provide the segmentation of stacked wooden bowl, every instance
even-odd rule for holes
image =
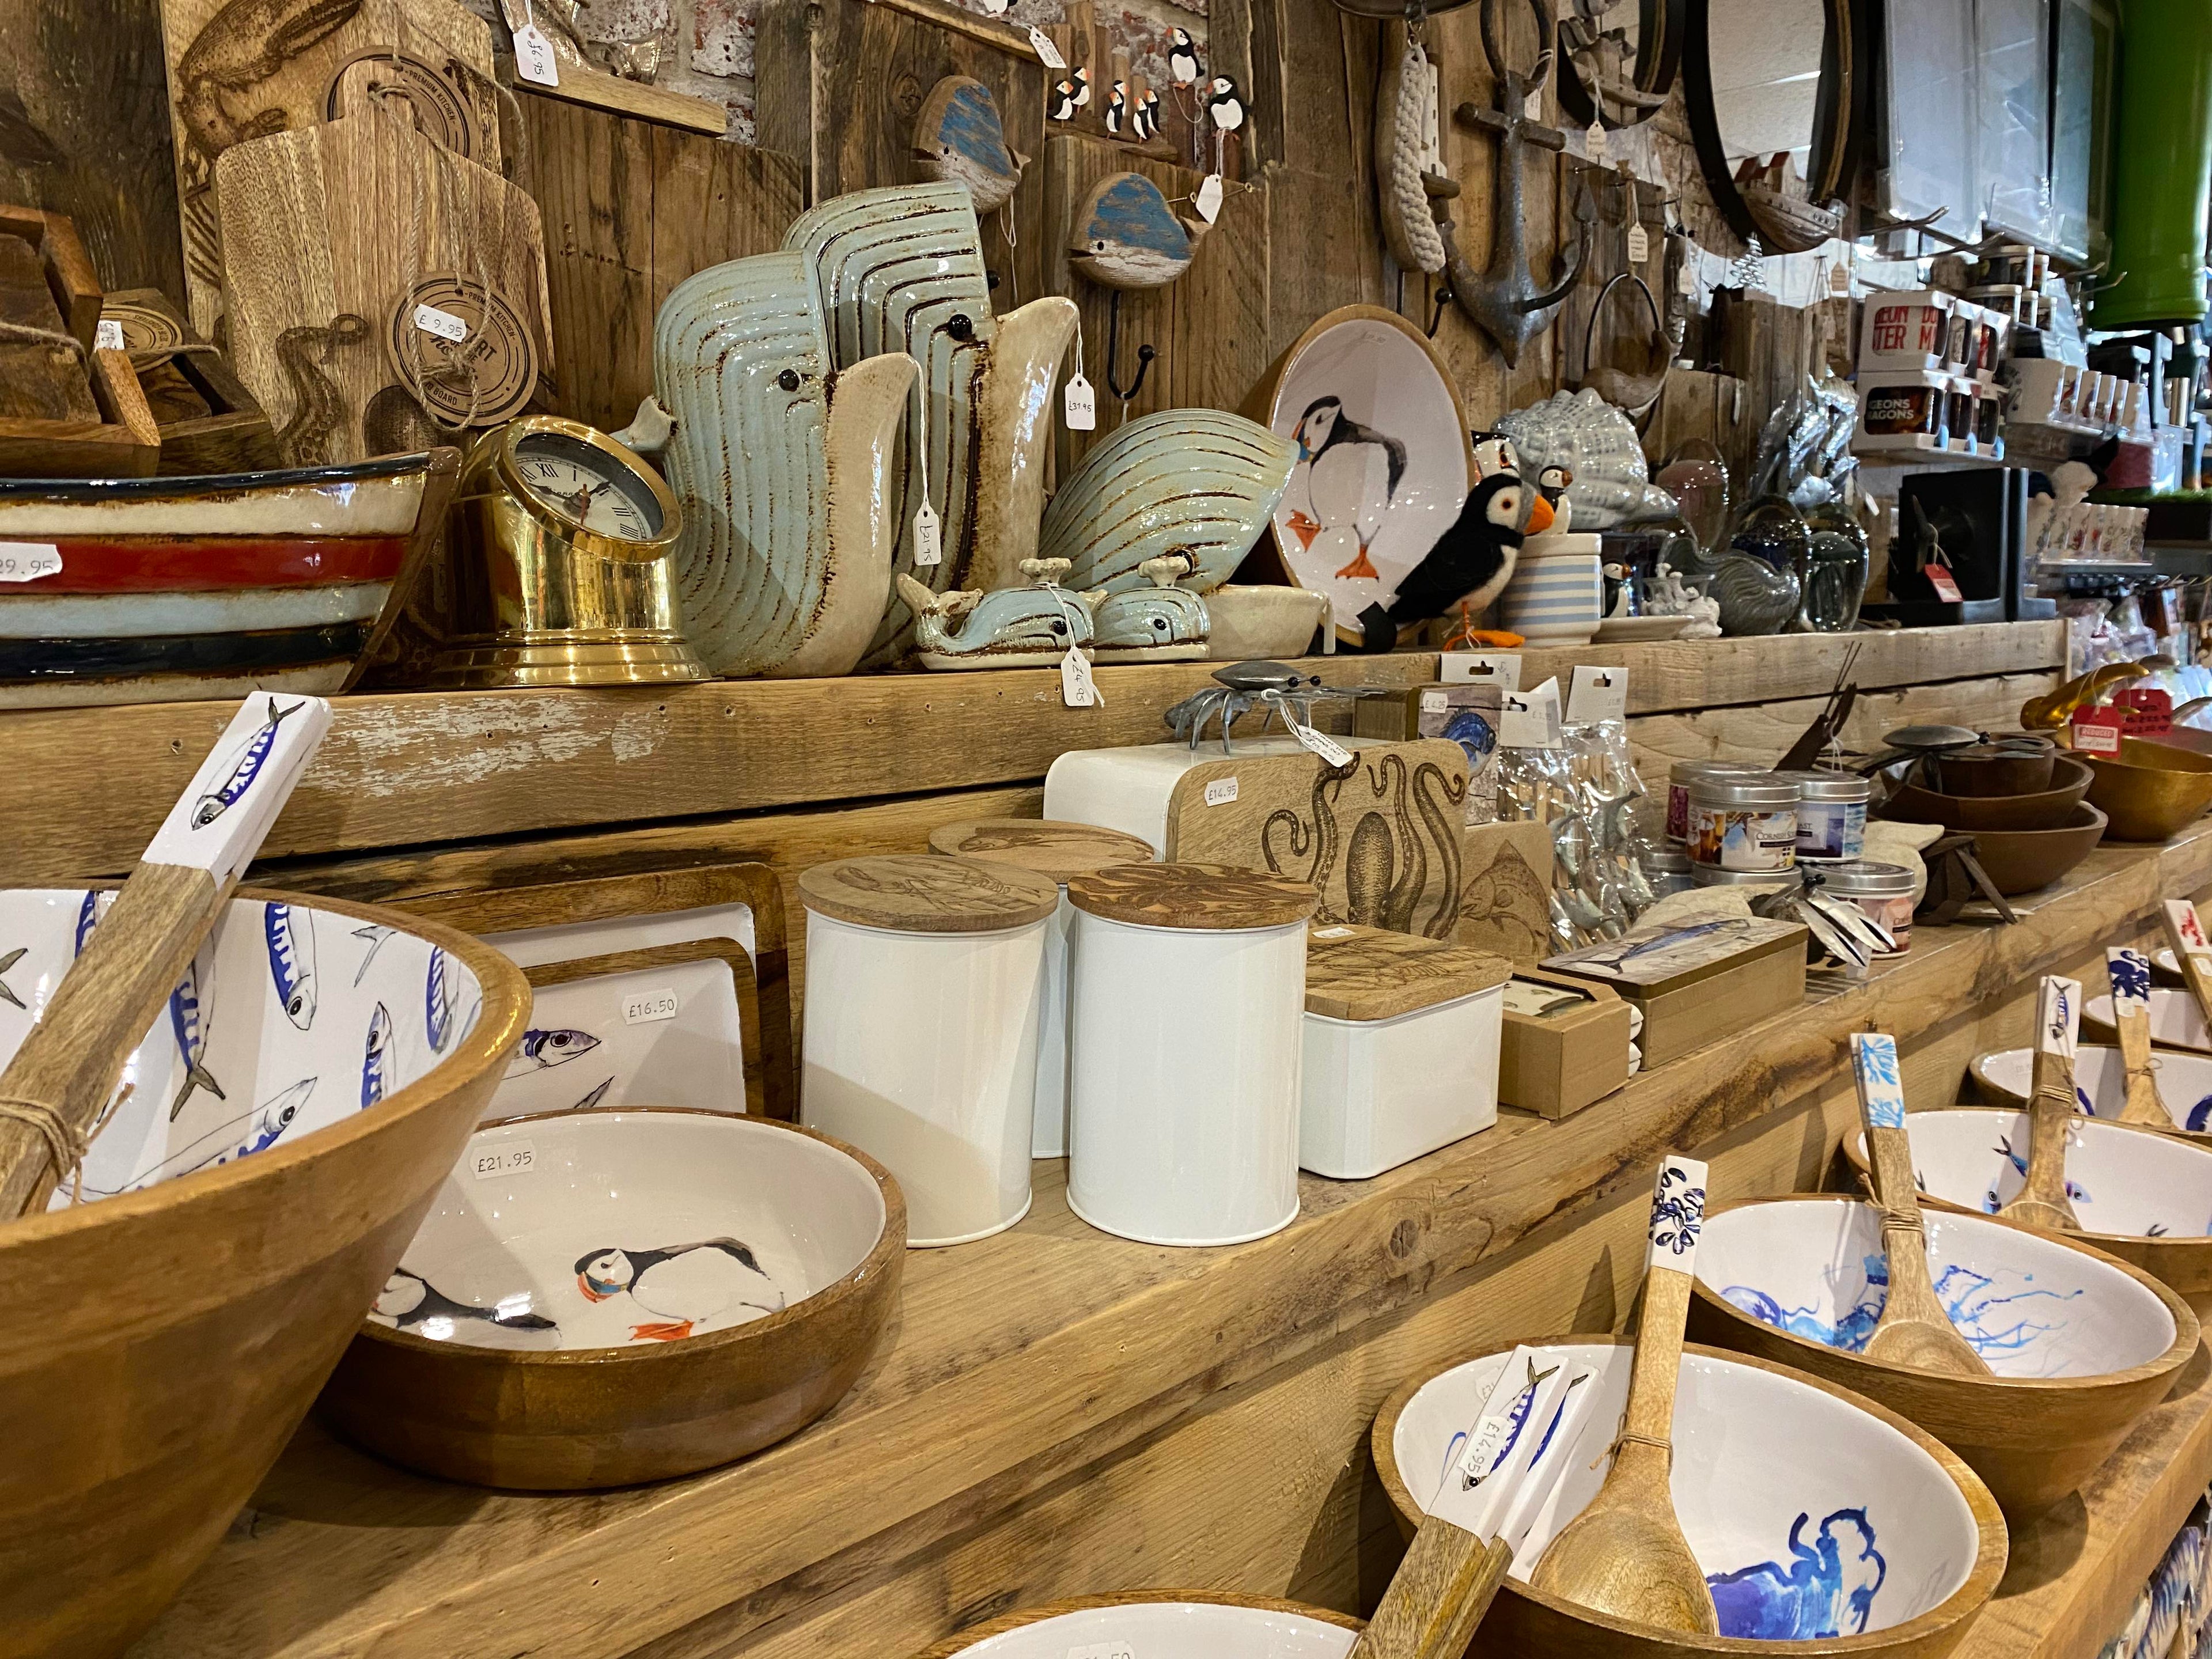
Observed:
[[[2089,854],[2107,832],[2106,815],[2087,799],[2094,780],[2087,761],[2046,746],[1990,744],[1925,758],[1893,782],[1881,814],[1893,820],[1933,824],[1974,836],[1978,859],[2000,892],[2010,896],[2033,891],[2059,879]]]
[[[2212,756],[2160,740],[2128,737],[2118,757],[2081,756],[2094,775],[2086,803],[2109,815],[2111,837],[2123,842],[2163,842],[2188,826],[2212,805]]]

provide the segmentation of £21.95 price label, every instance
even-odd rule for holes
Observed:
[[[531,1173],[536,1167],[534,1147],[530,1141],[518,1141],[478,1149],[471,1154],[471,1167],[477,1180]]]
[[[9,541],[0,541],[0,582],[26,582],[58,574],[64,568],[60,550],[53,544]]]

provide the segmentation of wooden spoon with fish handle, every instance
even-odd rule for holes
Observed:
[[[2125,1066],[2126,1095],[2118,1120],[2171,1131],[2177,1126],[2161,1102],[2154,1070],[2150,1028],[2150,961],[2143,953],[2125,947],[2109,949],[2106,953],[2117,1041]]]
[[[1604,1483],[1590,1503],[1550,1544],[1531,1575],[1534,1588],[1613,1616],[1675,1632],[1717,1636],[1717,1614],[1702,1570],[1683,1534],[1671,1498],[1671,1423],[1705,1196],[1706,1165],[1670,1155],[1661,1166],[1652,1207],[1647,1270],[1629,1395],[1619,1445]]]
[[[2076,981],[2047,975],[2041,980],[2026,1180],[2022,1189],[1998,1212],[2004,1218],[2047,1230],[2081,1231],[2066,1189],[2065,1166],[2068,1132],[2077,1109],[2074,1060],[2081,988]]]
[[[188,969],[331,723],[331,705],[322,698],[257,693],[242,705],[149,843],[143,856],[68,969],[0,1078],[0,1223],[41,1208],[115,1094],[123,1067]]]
[[[2161,904],[2162,921],[2166,935],[2175,953],[2185,982],[2190,990],[2209,1029],[2212,1029],[2212,939],[2208,937],[2194,903],[2186,900],[2169,900]]]
[[[1927,1261],[1924,1231],[1905,1120],[1895,1039],[1888,1034],[1860,1033],[1852,1037],[1854,1069],[1888,1267],[1887,1296],[1880,1318],[1863,1352],[1866,1358],[1955,1376],[1991,1376],[1990,1366],[1957,1329],[1934,1287]]]

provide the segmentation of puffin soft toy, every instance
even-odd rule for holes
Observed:
[[[1481,481],[1468,497],[1457,520],[1400,585],[1391,605],[1372,605],[1360,613],[1365,653],[1380,653],[1394,649],[1400,629],[1442,615],[1463,599],[1475,611],[1490,604],[1511,578],[1524,538],[1549,529],[1555,515],[1539,489],[1516,474],[1500,472]]]
[[[626,1291],[635,1307],[657,1318],[632,1327],[633,1340],[674,1340],[687,1337],[698,1327],[738,1308],[750,1308],[762,1316],[781,1310],[785,1300],[747,1245],[733,1238],[722,1237],[647,1250],[606,1249],[588,1253],[575,1264],[579,1288],[588,1301],[602,1303]]]

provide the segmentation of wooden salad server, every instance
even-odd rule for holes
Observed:
[[[2125,1066],[2126,1095],[2118,1120],[2171,1131],[2176,1125],[2161,1102],[2154,1070],[2150,1021],[2150,959],[2142,952],[2124,947],[2107,950],[2106,956],[2117,1041]]]
[[[2212,945],[2192,902],[2185,900],[2169,900],[2161,904],[2162,924],[2185,981],[2209,1027],[2212,1030]]]
[[[257,693],[242,706],[203,763],[60,981],[0,1079],[0,1222],[44,1208],[56,1185],[76,1163],[114,1096],[125,1064],[188,969],[331,722],[330,702],[311,696]]]
[[[1936,1292],[1927,1263],[1924,1231],[1905,1115],[1898,1052],[1893,1036],[1861,1032],[1852,1037],[1854,1070],[1888,1267],[1888,1290],[1882,1313],[1863,1352],[1867,1358],[1953,1375],[1988,1376],[1992,1373],[1980,1354],[1959,1332]]]
[[[1604,1483],[1588,1507],[1551,1542],[1531,1575],[1534,1588],[1620,1619],[1692,1634],[1718,1635],[1717,1614],[1702,1570],[1683,1533],[1670,1496],[1671,1427],[1696,1253],[1705,1201],[1706,1164],[1670,1155],[1661,1166],[1651,1210],[1647,1268],[1629,1395],[1618,1446]]]
[[[2081,1231],[2067,1192],[2065,1175],[2068,1131],[2077,1108],[2073,1059],[2078,1028],[2080,985],[2073,981],[2047,975],[2041,980],[2033,1090],[2029,1107],[2031,1122],[2025,1185],[1998,1212],[2001,1217],[2047,1230]]]

